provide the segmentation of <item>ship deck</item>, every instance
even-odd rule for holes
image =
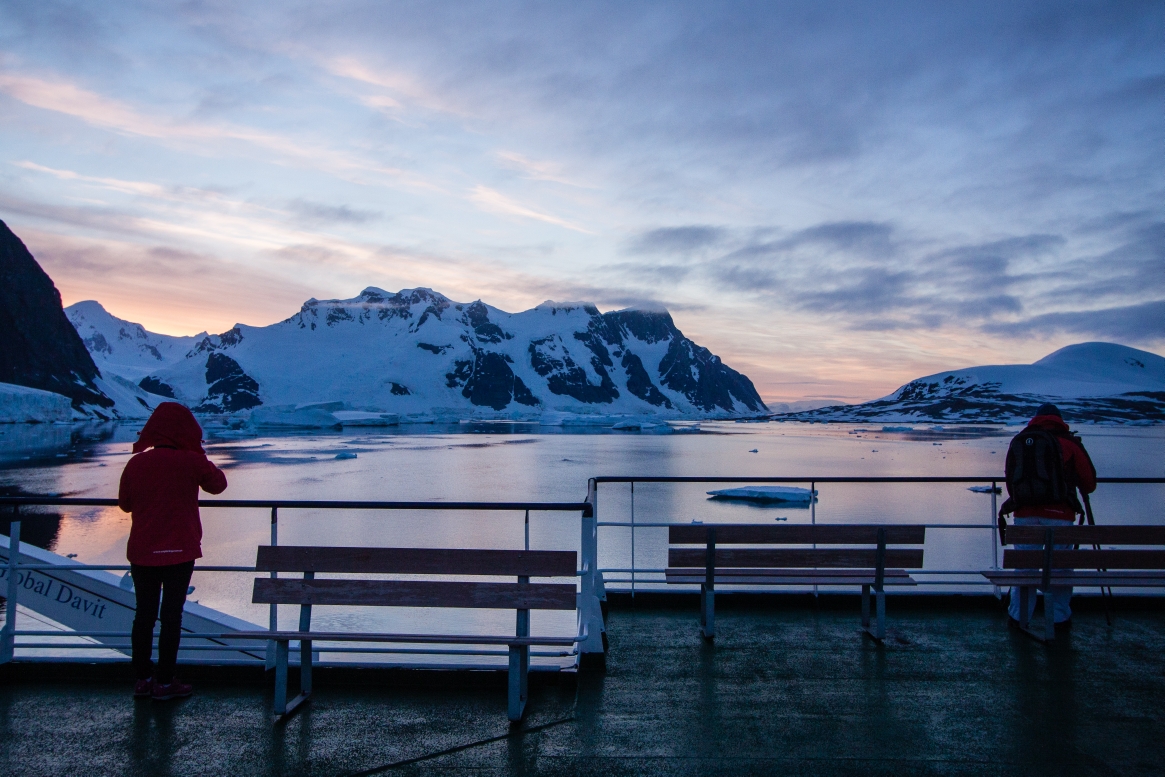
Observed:
[[[992,597],[891,597],[888,638],[880,646],[859,632],[857,599],[849,596],[725,595],[718,597],[718,636],[711,646],[698,636],[695,595],[612,595],[608,615],[609,648],[605,669],[587,665],[579,672],[534,675],[526,720],[512,729],[505,717],[504,675],[500,673],[343,669],[318,669],[314,700],[284,723],[271,723],[271,682],[258,667],[188,667],[181,674],[197,684],[194,697],[164,704],[131,699],[128,665],[14,664],[0,667],[0,773],[8,775],[317,775],[430,773],[628,775],[776,774],[967,775],[1160,775],[1165,766],[1165,599],[1117,597],[1114,627],[1107,627],[1099,599],[1077,599],[1073,630],[1048,647],[1008,628],[1004,607]]]

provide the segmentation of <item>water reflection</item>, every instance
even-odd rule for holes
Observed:
[[[702,423],[697,432],[616,431],[599,427],[535,427],[525,424],[450,424],[244,437],[212,434],[206,445],[211,458],[227,471],[231,486],[223,498],[259,499],[446,501],[579,501],[585,497],[588,479],[597,475],[680,476],[970,476],[1001,477],[1007,440],[1017,427],[932,428],[885,432],[868,424]],[[820,494],[811,514],[806,504],[759,505],[709,499],[705,491],[730,485],[639,483],[604,483],[599,490],[599,520],[612,523],[741,522],[895,523],[983,524],[984,530],[928,530],[927,567],[947,569],[982,569],[991,564],[995,547],[991,495],[967,491],[967,484],[816,484]],[[140,425],[94,424],[77,426],[0,426],[0,486],[5,492],[112,498]],[[523,514],[465,512],[280,510],[280,543],[417,547],[522,548],[524,543]],[[123,564],[130,517],[114,508],[58,509],[36,541],[90,563]],[[1080,430],[1102,476],[1162,476],[1165,428],[1085,427]],[[269,510],[203,509],[205,564],[252,564],[256,546],[270,541]],[[638,527],[633,557],[629,527],[605,526],[600,529],[600,567],[658,569],[667,564],[667,528]],[[1101,486],[1093,500],[1099,522],[1156,523],[1165,486]],[[266,622],[266,608],[250,605],[251,576],[195,572],[199,601],[261,624]],[[531,548],[578,550],[580,532],[578,514],[531,513]],[[350,616],[336,612],[337,624]]]

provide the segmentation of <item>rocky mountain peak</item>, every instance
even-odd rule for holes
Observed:
[[[115,404],[94,384],[100,374],[86,346],[64,312],[59,292],[22,241],[0,220],[0,333],[0,382],[49,391],[69,397],[76,409],[84,407],[109,408]]]

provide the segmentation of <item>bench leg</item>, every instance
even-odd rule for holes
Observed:
[[[276,716],[284,715],[286,710],[289,640],[277,640],[275,647],[275,686],[273,710]]]
[[[702,583],[700,595],[700,620],[701,632],[704,638],[709,640],[713,639],[715,635],[714,620],[715,620],[714,589]]]
[[[885,596],[884,591],[877,590],[873,592],[875,603],[875,625],[872,629],[870,625],[871,596],[871,585],[862,585],[862,628],[869,636],[878,641],[882,641],[885,636]]]
[[[311,690],[311,640],[301,642],[301,693],[289,702],[287,700],[289,652],[289,640],[277,640],[275,647],[275,689],[273,707],[273,713],[277,719],[286,717],[294,712],[299,706],[310,698]]]
[[[1036,596],[1037,588],[1033,586],[1020,586],[1020,628],[1026,634],[1042,642],[1049,642],[1054,641],[1054,611],[1046,591],[1044,595],[1044,629],[1040,631],[1032,627],[1029,610],[1031,606],[1032,598]]]
[[[300,642],[301,668],[301,695],[306,696],[310,695],[312,688],[312,673],[313,665],[312,640],[303,640]]]
[[[523,717],[528,697],[529,645],[516,646],[512,644],[509,648],[508,692],[508,717],[511,722],[520,722]]]

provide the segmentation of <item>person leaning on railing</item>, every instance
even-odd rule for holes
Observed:
[[[136,598],[136,611],[131,635],[132,662],[136,676],[134,695],[159,701],[191,695],[193,687],[174,678],[185,601],[196,558],[200,558],[202,530],[198,506],[199,488],[211,494],[221,494],[228,486],[224,473],[209,461],[202,447],[202,429],[188,408],[176,403],[164,402],[155,409],[133,446],[134,454],[122,473],[119,491],[119,509],[133,515],[127,549]],[[153,631],[162,598],[157,673],[152,664]]]

